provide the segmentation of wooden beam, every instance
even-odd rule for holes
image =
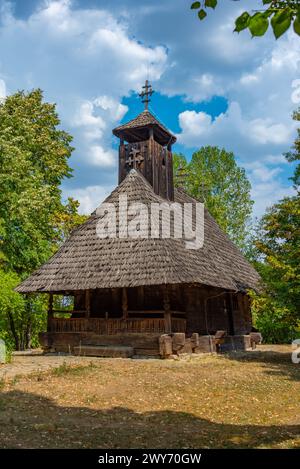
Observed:
[[[122,288],[122,307],[123,319],[127,319],[128,315],[128,303],[127,290],[124,286],[124,288]]]
[[[90,317],[90,290],[86,290],[85,295],[85,307],[86,311],[85,313],[85,317],[88,318]]]
[[[47,327],[47,331],[50,332],[51,328],[51,320],[52,320],[54,316],[53,311],[53,295],[51,292],[49,295],[48,310]]]
[[[71,310],[57,309],[53,309],[53,313],[58,313],[75,314],[79,314],[86,315],[86,310]]]
[[[167,285],[164,287],[163,294],[164,313],[165,331],[167,333],[171,333],[172,326],[171,323],[171,313],[169,297],[168,286]]]
[[[228,322],[229,327],[229,331],[230,335],[235,335],[234,323],[233,310],[232,297],[232,293],[228,293],[227,296],[227,302],[226,300],[227,306]]]

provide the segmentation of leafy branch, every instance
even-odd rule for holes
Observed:
[[[262,6],[264,9],[250,13],[246,11],[241,14],[235,21],[235,27],[234,31],[238,33],[246,29],[248,29],[253,37],[262,36],[266,33],[270,25],[271,25],[275,38],[277,39],[281,36],[292,26],[294,31],[297,35],[300,35],[300,0],[284,0],[280,1],[270,0],[261,0]],[[209,9],[215,9],[218,5],[218,0],[204,0],[200,1],[194,1],[191,5],[191,9],[197,11],[198,18],[202,21],[207,17]]]

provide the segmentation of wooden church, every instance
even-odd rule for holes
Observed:
[[[100,238],[97,234],[97,224],[101,215],[97,209],[87,221],[73,231],[70,236],[53,257],[16,288],[19,293],[49,293],[48,330],[41,334],[40,340],[44,350],[101,356],[167,356],[173,353],[212,351],[216,349],[244,349],[250,346],[250,333],[252,329],[250,304],[247,291],[258,287],[260,277],[205,208],[204,221],[204,245],[198,249],[187,249],[185,240],[172,237],[112,237]],[[120,139],[119,152],[119,184],[104,202],[115,205],[118,214],[120,195],[126,194],[128,203],[142,203],[148,205],[155,203],[171,202],[196,204],[196,200],[187,195],[183,190],[174,187],[173,178],[172,146],[176,141],[175,137],[148,109],[149,98],[153,91],[147,81],[142,96],[146,108],[136,118],[114,129],[112,133]],[[73,309],[67,315],[53,308],[53,295],[73,296]]]

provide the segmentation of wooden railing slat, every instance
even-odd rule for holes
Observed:
[[[160,318],[116,319],[92,318],[54,318],[50,320],[50,332],[93,332],[99,334],[106,334],[111,335],[124,332],[151,333],[165,333],[165,326],[164,319]],[[185,332],[186,326],[186,320],[181,318],[172,318],[172,332]]]

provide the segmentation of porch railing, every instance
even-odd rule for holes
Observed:
[[[113,334],[129,332],[132,333],[165,333],[165,322],[163,318],[121,319],[88,318],[51,318],[49,322],[49,332],[93,332],[96,334],[113,335]],[[171,318],[171,324],[172,332],[185,332],[186,328],[186,320],[181,318]]]

